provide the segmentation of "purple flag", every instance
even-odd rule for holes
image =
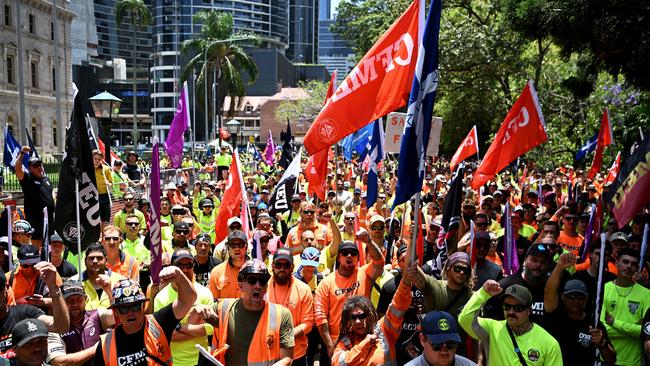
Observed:
[[[267,165],[272,165],[275,163],[275,159],[276,145],[275,145],[272,137],[271,130],[269,130],[269,135],[264,153],[265,160]]]
[[[505,225],[504,232],[505,236],[504,245],[504,259],[503,264],[504,270],[506,275],[513,275],[518,271],[519,267],[519,263],[518,259],[516,242],[511,221],[511,211],[510,204],[507,202],[505,206],[505,212],[504,210],[505,220]]]
[[[161,234],[160,211],[160,174],[159,151],[159,143],[156,141],[153,147],[151,166],[151,173],[150,178],[151,182],[150,195],[151,209],[149,227],[151,262],[150,268],[152,280],[154,284],[160,284],[159,276],[162,266],[162,249]]]
[[[174,169],[179,168],[182,162],[184,139],[184,133],[190,128],[190,119],[188,99],[187,82],[184,82],[180,97],[178,101],[178,106],[174,117],[172,121],[168,135],[164,145],[165,150],[171,160],[172,166]]]
[[[597,207],[596,204],[591,204],[591,212],[590,217],[587,228],[585,234],[583,244],[580,251],[580,256],[577,263],[583,263],[586,259],[589,254],[589,248],[591,244],[596,216]]]

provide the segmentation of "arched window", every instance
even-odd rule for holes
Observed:
[[[57,125],[57,121],[53,119],[52,124],[52,136],[53,146],[57,147],[58,145]]]
[[[38,123],[36,119],[37,118],[32,118],[31,125],[31,133],[32,141],[35,146],[38,146],[39,144],[38,127]]]

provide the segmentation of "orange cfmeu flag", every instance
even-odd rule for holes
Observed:
[[[604,148],[609,145],[613,144],[613,134],[611,124],[610,122],[608,109],[605,108],[604,110],[598,137],[597,144],[594,156],[591,167],[588,174],[588,179],[593,179],[602,167],[603,159]]]
[[[544,120],[533,83],[529,81],[521,94],[510,110],[475,173],[471,185],[473,189],[477,189],[492,179],[495,175],[518,157],[547,140]]]
[[[329,149],[325,149],[311,156],[310,156],[305,168],[305,177],[309,184],[308,191],[313,193],[323,201],[325,201],[326,180],[327,176],[328,158]]]
[[[386,32],[373,46],[340,84],[312,124],[304,139],[304,144],[309,154],[312,155],[324,149],[371,122],[405,105],[408,100],[413,80],[418,54],[418,46],[420,42],[420,35],[424,27],[424,0],[414,0],[402,16],[396,20]]]
[[[619,151],[612,165],[609,170],[608,174],[604,182],[604,186],[608,183],[613,183],[616,179],[620,170],[621,152]]]
[[[454,171],[457,164],[471,156],[475,154],[479,155],[478,154],[479,150],[478,146],[477,129],[475,124],[461,144],[457,149],[450,162],[450,171]]]
[[[235,217],[239,215],[241,211],[241,206],[245,192],[243,188],[244,187],[237,150],[235,149],[233,154],[233,158],[230,167],[229,174],[218,215],[216,219],[216,242],[219,243],[227,237],[228,233],[227,221],[232,217]]]

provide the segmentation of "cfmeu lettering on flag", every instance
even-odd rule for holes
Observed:
[[[503,140],[502,139],[502,144],[506,144],[511,138],[511,134],[513,135],[517,133],[518,129],[524,127],[528,124],[530,120],[528,111],[525,105],[520,110],[518,114],[507,123],[507,125]]]
[[[390,44],[382,50],[375,54],[367,56],[363,61],[353,68],[348,77],[344,82],[340,84],[331,99],[334,103],[344,98],[358,88],[378,78],[376,67],[383,67],[386,74],[396,69],[397,66],[402,67],[409,67],[412,58],[414,49],[414,41],[409,33],[404,33],[397,42]]]

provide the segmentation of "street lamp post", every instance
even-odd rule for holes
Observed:
[[[98,121],[99,132],[100,138],[103,138],[105,149],[104,153],[105,159],[109,166],[111,165],[110,147],[111,143],[111,129],[112,117],[118,115],[119,113],[122,100],[105,91],[89,99],[92,105],[95,117]]]
[[[233,119],[226,123],[226,127],[231,137],[232,144],[233,146],[233,151],[237,146],[237,138],[241,130],[241,124],[242,123],[237,120]]]

